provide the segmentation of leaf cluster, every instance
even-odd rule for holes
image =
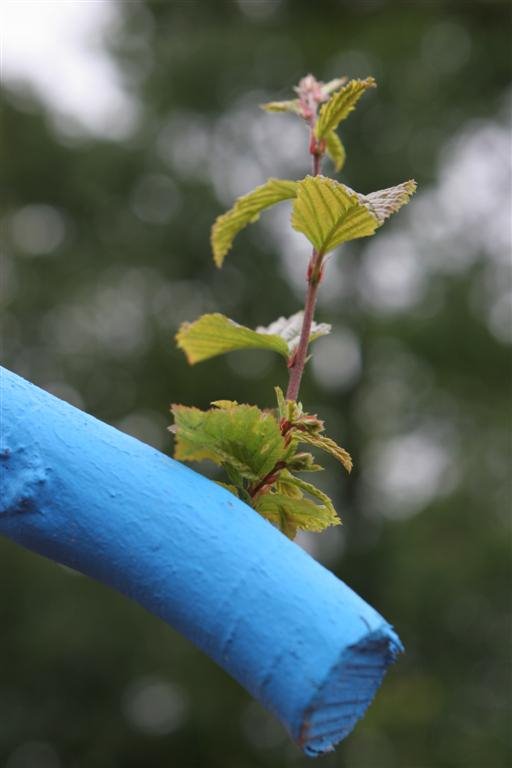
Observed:
[[[278,407],[273,410],[262,410],[255,406],[224,400],[214,401],[211,409],[206,410],[173,404],[174,425],[171,429],[176,433],[175,458],[185,461],[209,460],[225,470],[228,481],[222,485],[254,508],[290,538],[294,537],[298,529],[317,531],[340,522],[330,498],[314,485],[296,475],[307,472],[316,472],[322,469],[310,452],[304,450],[304,445],[319,449],[333,456],[350,472],[352,464],[349,454],[332,440],[324,435],[324,424],[315,416],[304,412],[300,403],[286,400],[281,390],[276,388]]]

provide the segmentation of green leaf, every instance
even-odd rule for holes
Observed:
[[[175,421],[174,430],[176,437],[174,458],[184,461],[196,461],[208,459],[219,465],[232,467],[234,471],[233,477],[238,477],[237,472],[244,478],[253,482],[263,479],[286,454],[287,450],[277,421],[271,412],[263,412],[255,406],[239,405],[211,409],[206,411],[181,405],[172,405],[172,411]]]
[[[275,483],[275,491],[291,498],[302,499],[304,495],[300,488],[293,483],[287,483],[280,480]]]
[[[277,385],[274,389],[276,396],[278,407],[278,413],[280,418],[285,418],[287,413],[287,409],[286,400],[282,389]]]
[[[346,156],[346,151],[339,137],[334,130],[331,131],[326,134],[326,150],[334,165],[336,171],[340,171],[345,162]]]
[[[220,313],[205,314],[193,323],[183,323],[176,336],[177,345],[184,351],[190,364],[194,364],[221,354],[236,350],[252,348],[273,350],[288,358],[289,352],[289,347],[286,341],[279,335],[266,332],[252,330],[236,323]]]
[[[296,477],[285,471],[281,473],[277,486],[279,491],[282,491],[286,488],[292,487],[297,491],[308,493],[309,495],[318,500],[325,506],[334,517],[339,520],[338,516],[334,507],[332,501],[328,495],[314,485],[301,479]]]
[[[359,199],[357,194],[345,186],[332,179],[319,175],[314,177],[308,176],[297,184],[297,196],[293,206],[292,225],[296,230],[304,233],[318,252],[323,254],[333,249],[343,242],[373,234],[380,224],[377,218]]]
[[[239,324],[219,313],[205,314],[192,323],[183,322],[176,336],[177,345],[185,352],[190,365],[218,355],[241,349],[261,349],[275,351],[288,359],[298,346],[303,320],[303,312],[301,311],[288,318],[282,317],[267,327],[260,326],[255,331]],[[310,342],[330,332],[331,326],[324,323],[320,324],[313,322],[311,327]]]
[[[377,86],[373,77],[369,77],[364,80],[351,80],[343,87],[338,91],[334,93],[328,101],[324,103],[320,110],[319,117],[316,124],[315,133],[318,139],[326,138],[330,131],[335,130],[340,123],[353,111],[357,103],[365,91],[370,88]]]
[[[332,439],[322,435],[299,430],[295,430],[293,434],[295,439],[300,443],[305,443],[321,449],[331,455],[339,461],[349,473],[354,465],[353,464],[350,454]]]
[[[239,198],[230,210],[216,219],[211,232],[211,242],[215,264],[221,267],[225,257],[231,247],[235,237],[241,229],[258,219],[261,211],[277,203],[294,197],[296,193],[296,182],[271,178],[264,184],[256,188],[249,193]]]
[[[283,494],[277,494],[273,492],[268,492],[257,499],[255,506],[256,511],[269,521],[290,539],[294,539],[297,532],[297,526],[293,524],[291,511],[292,507],[298,500],[293,499]]]
[[[402,206],[408,203],[417,188],[416,180],[409,180],[396,186],[373,192],[367,195],[357,194],[359,201],[369,209],[375,216],[378,220],[380,225],[394,213],[398,211]]]
[[[340,523],[339,518],[325,506],[316,504],[311,500],[304,498],[294,498],[284,494],[271,491],[260,496],[255,503],[255,508],[260,514],[271,522],[290,538],[294,538],[298,529],[313,531],[320,531],[331,525],[336,525]]]
[[[276,101],[264,103],[259,106],[267,112],[281,113],[286,112],[291,112],[296,114],[300,114],[300,104],[298,99],[292,99],[294,100],[280,101]]]
[[[211,402],[210,404],[218,408],[227,409],[235,407],[239,405],[237,401],[224,399],[219,399]]]

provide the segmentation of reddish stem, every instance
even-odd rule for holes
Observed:
[[[311,175],[315,176],[319,174],[320,172],[321,161],[322,157],[320,153],[315,153],[313,156],[313,174]]]
[[[253,498],[265,488],[265,486],[270,485],[276,480],[280,470],[286,467],[286,463],[283,461],[278,461],[269,473],[260,481],[255,485],[248,489],[249,495]]]
[[[306,361],[317,296],[318,287],[323,275],[322,262],[323,254],[319,253],[314,248],[307,270],[308,287],[305,302],[303,322],[298,346],[289,366],[289,381],[286,396],[286,400],[296,400],[298,395]],[[314,136],[315,118],[310,123],[311,128],[310,149],[313,159],[312,175],[315,176],[319,173],[322,156]]]
[[[303,321],[299,343],[290,366],[290,374],[286,398],[288,400],[295,400],[297,399],[301,381],[306,361],[317,295],[318,286],[321,280],[322,274],[322,266],[321,268],[322,255],[317,253],[314,249],[308,269],[308,287],[305,304]]]

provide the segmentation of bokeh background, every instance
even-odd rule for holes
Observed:
[[[2,9],[3,83],[3,363],[69,402],[171,454],[168,406],[173,401],[205,407],[214,398],[231,398],[270,407],[275,384],[287,380],[279,361],[264,353],[237,353],[190,369],[172,341],[179,323],[216,310],[252,326],[298,310],[303,298],[308,242],[288,227],[289,205],[278,206],[240,236],[222,271],[213,268],[208,242],[211,223],[234,199],[271,175],[300,179],[309,169],[305,127],[292,116],[268,116],[257,108],[261,101],[290,96],[292,85],[310,70],[319,78],[375,75],[379,84],[342,127],[349,158],[342,179],[363,193],[415,177],[420,188],[412,203],[373,238],[344,246],[330,261],[317,318],[334,324],[333,334],[318,342],[301,391],[305,404],[326,419],[330,433],[352,452],[356,469],[348,479],[332,464],[324,481],[344,519],[344,527],[299,542],[383,613],[397,628],[408,650],[389,674],[367,716],[335,754],[318,760],[321,768],[503,768],[512,764],[508,740],[511,682],[508,664],[510,585],[509,513],[511,288],[510,283],[510,11],[502,2],[357,2],[353,0],[248,0],[205,2],[7,0]],[[0,766],[7,768],[278,768],[311,765],[271,717],[207,658],[160,621],[104,587],[2,540],[0,544]]]

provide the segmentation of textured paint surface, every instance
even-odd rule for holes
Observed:
[[[310,756],[327,752],[351,730],[371,701],[387,667],[402,647],[390,625],[354,592],[251,509],[222,488],[170,458],[61,401],[5,369],[0,369],[0,464],[1,476],[0,533],[28,548],[78,570],[126,594],[173,626],[220,664],[281,720],[292,736]]]

